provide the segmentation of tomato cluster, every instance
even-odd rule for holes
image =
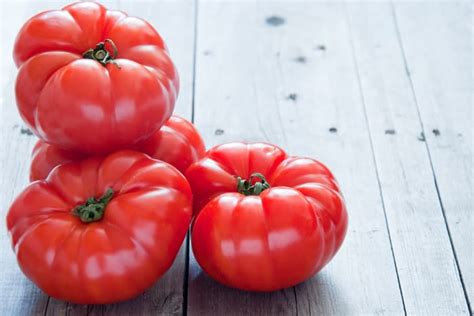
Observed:
[[[50,296],[75,303],[102,304],[126,300],[143,292],[158,280],[172,264],[191,224],[192,249],[199,264],[214,279],[228,286],[251,291],[272,291],[292,286],[313,276],[333,257],[342,244],[347,228],[347,212],[336,179],[323,164],[313,159],[288,156],[280,147],[264,143],[228,143],[206,150],[203,140],[192,123],[172,114],[179,87],[178,75],[163,40],[155,29],[145,21],[91,2],[83,2],[35,15],[22,27],[15,42],[14,59],[19,69],[15,88],[18,110],[24,121],[39,138],[33,150],[30,172],[31,183],[12,203],[7,216],[7,224],[18,263],[25,275]]]

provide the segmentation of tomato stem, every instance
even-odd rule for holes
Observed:
[[[237,177],[237,190],[238,192],[247,196],[250,195],[258,195],[265,190],[271,187],[270,186],[270,185],[266,180],[262,173],[252,173],[247,181],[247,179],[242,179],[241,177]],[[254,184],[253,181],[257,177],[260,181],[257,180]]]
[[[77,206],[72,211],[73,215],[78,216],[82,222],[87,223],[101,220],[104,214],[106,206],[110,201],[113,195],[113,190],[109,187],[101,198],[97,199],[93,197],[89,198],[84,204]]]
[[[92,59],[100,63],[104,66],[110,63],[114,63],[119,69],[120,67],[114,59],[118,56],[118,52],[117,48],[114,42],[110,39],[105,39],[104,41],[97,44],[95,49],[90,49],[83,53],[83,57],[87,59]],[[107,43],[111,46],[113,50],[112,56],[106,47],[105,47]]]

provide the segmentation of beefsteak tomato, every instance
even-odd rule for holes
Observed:
[[[250,291],[271,291],[289,287],[306,280],[321,269],[337,252],[345,236],[348,221],[345,205],[336,181],[330,171],[320,162],[307,158],[290,157],[281,149],[273,145],[261,143],[231,143],[213,147],[203,158],[189,167],[186,174],[193,190],[195,217],[192,228],[192,248],[197,261],[210,276],[228,286]]]
[[[204,156],[205,150],[204,142],[199,133],[192,123],[178,116],[174,115],[165,123],[159,131],[155,132],[152,136],[132,148],[150,155],[153,158],[164,161],[172,165],[181,172],[184,173],[189,165]],[[30,181],[45,179],[51,170],[58,165],[67,162],[85,159],[87,155],[62,149],[56,146],[48,144],[43,141],[39,140],[33,149],[30,170]]]
[[[131,151],[118,151],[108,156],[63,164],[51,172],[46,180],[37,181],[29,185],[14,201],[7,214],[7,226],[19,265],[24,274],[49,295],[59,299],[82,304],[105,304],[128,299],[137,295],[152,285],[172,264],[185,237],[192,214],[192,194],[188,183],[183,175],[169,164],[155,160],[142,153]]]
[[[102,5],[92,2],[81,2],[69,5],[60,10],[47,11],[34,16],[23,25],[15,41],[13,57],[19,71],[16,82],[16,101],[21,116],[36,135],[45,141],[65,149],[95,154],[110,152],[141,141],[155,133],[171,115],[179,87],[178,75],[163,40],[154,28],[144,20],[130,16],[120,11],[108,10]]]

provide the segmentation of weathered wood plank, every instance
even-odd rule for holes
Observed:
[[[391,4],[359,4],[348,5],[348,14],[353,37],[355,55],[376,161],[396,261],[407,314],[446,315],[450,314],[459,315],[468,313],[463,291],[440,204],[438,198],[429,156],[424,139],[421,135],[423,129],[405,68],[403,53],[399,42]],[[440,19],[439,23],[446,25],[448,21]]]
[[[154,313],[167,314],[182,314],[183,310],[186,257],[186,246],[182,247],[173,266],[154,287],[136,299],[123,303],[106,306],[86,306],[74,305],[48,298],[21,274],[16,264],[14,255],[10,248],[5,225],[0,226],[0,263],[5,272],[0,281],[0,315],[25,314],[47,314],[54,315],[75,314],[79,315],[92,314],[134,315]],[[4,173],[0,181],[2,217],[14,197],[27,185],[30,151],[35,141],[34,136],[28,136],[15,107],[13,90],[16,70],[9,53],[4,55],[4,50],[10,53],[17,32],[23,23],[34,14],[43,10],[62,7],[70,1],[34,2],[15,2],[0,3],[2,9],[1,28],[2,61],[1,68],[2,72],[1,119],[1,140],[3,149],[0,153],[1,163]],[[126,11],[131,15],[142,17],[154,25],[165,40],[180,72],[181,90],[175,113],[191,120],[192,106],[191,101],[192,93],[194,32],[194,0],[186,0],[175,2],[125,1],[102,1],[106,6]],[[8,14],[3,14],[4,8],[8,8]]]
[[[294,288],[294,298],[290,290],[267,294],[246,293],[226,288],[211,280],[197,265],[195,261],[190,262],[188,309],[189,315],[199,315],[211,312],[216,315],[257,314],[267,315],[284,314],[356,315],[381,313],[400,314],[404,312],[391,251],[370,143],[355,69],[351,54],[350,38],[345,20],[344,8],[341,4],[293,2],[277,3],[249,1],[236,4],[203,1],[199,3],[195,94],[195,121],[207,140],[212,144],[235,140],[268,141],[288,149],[291,154],[310,156],[320,159],[332,168],[339,180],[347,202],[350,219],[348,236],[339,254],[318,276]]]
[[[426,5],[404,3],[396,4],[394,10],[406,59],[406,67],[409,72],[414,93],[423,124],[427,143],[435,175],[437,186],[449,229],[467,295],[471,304],[474,299],[474,276],[473,253],[474,246],[473,229],[473,162],[472,158],[473,134],[473,57],[472,2],[431,3]]]

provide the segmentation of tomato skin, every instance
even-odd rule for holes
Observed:
[[[145,153],[156,159],[162,160],[172,165],[180,171],[184,173],[190,165],[204,156],[206,150],[204,141],[196,128],[192,123],[181,117],[173,115],[163,126],[158,132],[154,133],[151,137],[140,143],[134,148]]]
[[[19,195],[10,207],[7,217],[7,226],[20,268],[28,278],[49,295],[58,299],[81,304],[103,304],[126,300],[139,294],[151,286],[171,266],[185,237],[191,217],[192,195],[189,185],[183,175],[169,164],[152,159],[145,154],[133,151],[118,151],[106,157],[97,157],[61,165],[53,170],[47,179],[33,182]],[[71,212],[77,206],[82,204],[90,197],[101,197],[108,188],[113,188],[114,194],[105,210],[102,220],[85,224]]]
[[[32,159],[30,167],[30,175],[29,177],[31,182],[38,180],[42,180],[46,179],[51,170],[55,167],[63,163],[75,161],[79,161],[86,158],[87,155],[66,150],[65,150],[53,145],[50,145],[39,139],[32,150]]]
[[[103,154],[133,145],[147,138],[159,129],[172,113],[179,88],[178,73],[159,34],[147,22],[118,11],[108,10],[100,4],[91,2],[82,2],[69,5],[60,10],[46,11],[35,16],[25,23],[16,38],[13,55],[16,64],[19,69],[15,88],[17,105],[21,116],[34,133],[43,140],[67,150],[93,154]],[[103,65],[96,60],[82,58],[84,53],[106,39],[114,41],[118,54],[115,62]],[[108,45],[107,51],[113,51]]]
[[[209,150],[203,158],[189,167],[186,174],[194,193],[194,221],[192,227],[192,248],[196,259],[201,266],[211,277],[228,286],[248,291],[274,291],[295,285],[309,278],[320,270],[333,257],[340,247],[345,236],[348,222],[346,208],[335,178],[327,168],[319,162],[308,158],[288,157],[283,150],[273,145],[261,143],[230,143],[217,146]],[[262,173],[272,186],[258,195],[246,196],[237,192],[237,177],[248,179],[252,173]]]
[[[174,114],[162,127],[159,131],[155,132],[152,136],[132,148],[132,149],[143,152],[156,159],[164,161],[172,165],[183,174],[189,165],[203,157],[205,153],[205,145],[203,140],[199,133],[192,123]],[[51,170],[58,165],[67,162],[85,159],[87,155],[62,149],[56,146],[48,144],[43,141],[39,140],[33,149],[32,154],[32,160],[30,168],[30,181],[45,179]]]

